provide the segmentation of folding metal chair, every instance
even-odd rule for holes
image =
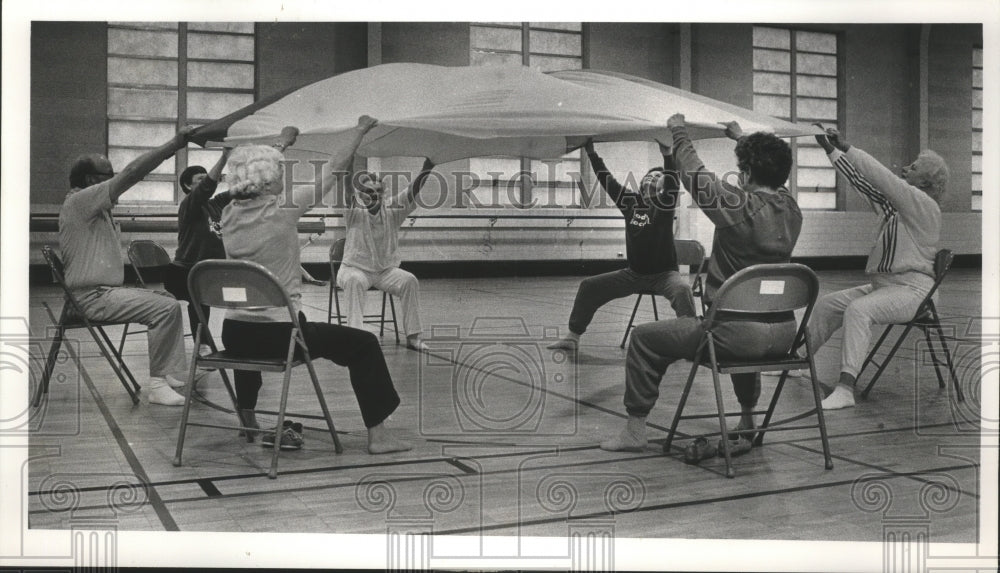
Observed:
[[[146,289],[150,288],[142,275],[142,270],[151,268],[164,267],[172,262],[164,247],[151,240],[132,240],[128,246],[127,255],[136,275],[136,287]],[[129,331],[130,324],[126,324],[123,330],[117,352],[122,353],[127,336],[146,333],[148,330]]]
[[[343,325],[343,320],[347,317],[341,311],[339,297],[339,293],[343,291],[337,284],[337,274],[339,267],[342,263],[346,239],[339,239],[331,245],[329,257],[331,276],[328,300],[328,323],[332,323],[333,318],[337,320],[337,325]],[[391,317],[396,343],[400,343],[398,326],[393,297],[386,292],[382,291],[381,314],[363,314],[363,324],[379,324],[379,336],[383,337],[386,321],[386,303],[388,299],[391,312]],[[372,286],[367,292],[379,291]]]
[[[66,330],[86,328],[94,340],[103,356],[108,362],[132,399],[133,404],[139,404],[138,394],[140,387],[119,352],[111,341],[103,327],[124,324],[119,322],[93,321],[88,319],[74,296],[65,283],[63,262],[50,246],[43,246],[41,251],[50,269],[53,279],[64,291],[64,302],[50,350],[46,362],[41,382],[36,390],[32,403],[33,407],[37,407],[40,403],[42,395],[48,395],[49,382]]]
[[[288,308],[292,329],[285,358],[270,359],[241,355],[225,350],[219,351],[211,337],[206,341],[212,352],[203,356],[198,353],[205,328],[198,329],[189,372],[185,401],[173,466],[180,466],[187,425],[240,430],[251,430],[241,418],[239,427],[189,421],[193,382],[197,367],[284,373],[275,429],[275,441],[268,475],[272,480],[277,477],[278,456],[286,410],[292,368],[304,364],[307,368],[337,453],[343,451],[311,360],[296,311],[287,293],[273,274],[258,263],[239,260],[206,260],[195,265],[188,276],[189,291],[201,324],[207,324],[201,306],[228,309],[243,309]],[[228,379],[224,377],[223,381],[234,403],[235,413],[240,417],[233,389]]]
[[[756,434],[754,445],[761,446],[765,432],[819,428],[827,470],[833,468],[821,402],[821,396],[806,326],[818,295],[819,285],[817,277],[808,267],[798,264],[767,264],[748,267],[731,276],[720,288],[704,320],[705,335],[699,345],[690,374],[682,394],[663,449],[669,453],[680,420],[718,417],[721,437],[731,433]],[[782,314],[805,309],[792,345],[785,353],[759,360],[719,359],[716,353],[714,329],[725,320],[720,318],[720,313],[731,316],[735,314]],[[740,416],[740,413],[726,413],[719,378],[720,374],[775,372],[782,372],[767,411],[753,411],[753,415],[766,414],[760,428],[731,432],[727,429],[726,416]],[[789,370],[809,367],[816,410],[771,425],[771,419]],[[716,400],[717,412],[713,414],[682,415],[699,366],[711,368]],[[726,462],[726,476],[734,477],[728,439],[722,439],[723,451]],[[818,423],[810,425],[795,425],[791,423],[815,413]]]
[[[675,240],[674,242],[678,265],[687,265],[694,270],[692,284],[692,294],[701,300],[702,314],[704,314],[703,287],[703,275],[706,263],[704,247],[697,240]],[[652,305],[655,320],[659,320],[656,299],[657,293],[644,289],[637,297],[627,327],[619,347],[623,349],[632,328],[643,295],[649,295]]]
[[[925,336],[939,383],[939,388],[944,389],[946,385],[940,369],[940,363],[934,349],[934,344],[930,333],[933,329],[939,340],[945,356],[946,362],[956,393],[958,401],[964,401],[964,395],[955,372],[951,354],[945,339],[936,307],[932,298],[947,274],[953,261],[954,256],[951,250],[943,249],[936,253],[934,265],[935,280],[932,287],[909,322],[888,325],[866,358],[857,377],[859,380],[869,363],[874,363],[878,368],[875,374],[862,393],[862,397],[867,397],[870,391],[900,347],[910,330],[915,327],[919,328]],[[874,361],[875,355],[893,328],[898,325],[905,328],[881,363]]]

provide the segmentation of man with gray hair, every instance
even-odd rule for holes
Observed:
[[[123,323],[139,323],[148,327],[149,382],[144,393],[149,403],[170,406],[183,406],[184,398],[172,389],[185,385],[188,362],[184,354],[182,312],[180,303],[170,295],[142,289],[124,287],[124,260],[122,256],[120,230],[112,211],[120,197],[186,144],[193,127],[185,125],[170,140],[138,156],[116,174],[108,157],[98,154],[81,155],[70,168],[70,188],[59,213],[59,245],[64,264],[66,286],[74,292],[83,311],[90,320]]]
[[[868,349],[872,325],[905,322],[912,317],[934,283],[934,261],[941,228],[941,212],[939,204],[944,194],[948,178],[948,167],[935,151],[923,150],[912,164],[903,167],[899,177],[864,151],[850,145],[835,128],[827,128],[825,134],[816,136],[832,164],[870,204],[881,217],[878,236],[869,255],[866,270],[870,280],[867,284],[825,295],[819,299],[808,325],[810,336],[816,350],[840,328],[844,328],[840,377],[834,390],[821,404],[825,410],[853,407],[855,403],[854,391],[857,377]]]

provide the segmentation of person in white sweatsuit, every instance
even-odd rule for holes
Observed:
[[[828,410],[852,407],[857,376],[868,350],[872,325],[905,322],[911,319],[934,283],[934,261],[941,229],[941,212],[939,204],[944,194],[949,174],[947,164],[932,150],[923,150],[913,163],[902,168],[901,175],[896,175],[864,151],[848,144],[835,128],[828,128],[825,135],[815,137],[824,148],[832,164],[870,204],[881,217],[878,235],[869,255],[866,270],[869,280],[867,284],[825,295],[819,299],[808,325],[809,333],[815,349],[819,349],[840,327],[844,328],[840,377],[834,390],[821,404]]]

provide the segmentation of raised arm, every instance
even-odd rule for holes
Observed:
[[[109,193],[112,203],[116,203],[122,194],[142,180],[165,160],[169,158],[180,149],[186,145],[187,137],[193,130],[193,126],[185,126],[178,131],[176,135],[166,142],[155,148],[142,154],[128,164],[108,181]]]
[[[407,204],[411,203],[419,193],[430,173],[434,169],[435,165],[430,158],[425,158],[425,160],[421,170],[406,191],[406,195],[405,199]]]
[[[616,180],[607,168],[603,160],[595,151],[592,140],[588,140],[584,145],[584,149],[586,152],[599,183],[613,201],[621,208],[620,200],[624,190],[623,186]]]
[[[224,148],[221,156],[197,186],[191,190],[191,200],[196,204],[205,204],[214,199],[213,195],[216,190],[221,177],[221,173],[226,163],[231,152],[231,148]],[[228,203],[228,199],[224,201]]]
[[[683,114],[675,114],[669,119],[667,124],[671,131],[673,139],[673,153],[677,171],[681,182],[691,195],[696,205],[703,209],[707,216],[717,222],[713,214],[718,214],[728,206],[736,206],[744,204],[745,192],[734,186],[725,186],[714,173],[707,170],[697,153],[686,130],[686,123]],[[732,126],[727,125],[726,135],[737,140],[743,135],[738,125]]]
[[[323,168],[322,173],[322,204],[342,208],[347,206],[347,193],[351,186],[353,177],[352,167],[355,154],[365,135],[378,124],[377,120],[367,115],[359,117],[357,126],[353,129],[351,139],[342,149],[334,150],[331,158]]]

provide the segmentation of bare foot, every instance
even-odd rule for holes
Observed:
[[[369,454],[380,454],[412,450],[412,446],[396,438],[390,430],[384,424],[380,424],[368,430],[368,450]]]

